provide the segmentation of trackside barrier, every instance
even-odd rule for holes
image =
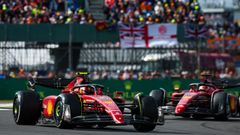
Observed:
[[[151,90],[156,89],[163,88],[168,91],[168,96],[175,89],[173,88],[188,89],[188,84],[195,82],[199,82],[198,80],[194,80],[174,79],[163,79],[159,80],[96,80],[92,83],[101,84],[105,86],[105,93],[111,95],[113,95],[115,91],[121,91],[123,92],[123,96],[127,99],[132,99],[132,98],[136,93],[141,92],[144,94],[148,94]],[[0,82],[0,100],[11,100],[14,96],[15,92],[21,90],[25,90],[27,89],[26,85],[27,81],[23,79],[1,79]],[[59,94],[61,90],[52,89],[38,86],[36,88],[42,98],[43,97],[50,95]],[[240,88],[233,88],[228,90],[230,92],[236,95],[240,95]],[[237,82],[240,80],[235,80],[233,81]]]

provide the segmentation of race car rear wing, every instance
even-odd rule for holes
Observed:
[[[71,80],[69,79],[63,79],[59,78],[53,79],[38,79],[40,78],[36,79],[32,78],[28,80],[27,86],[30,90],[34,90],[36,85],[50,88],[62,90]]]

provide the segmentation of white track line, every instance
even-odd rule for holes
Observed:
[[[8,109],[0,108],[0,111],[8,111],[12,109]]]
[[[10,110],[12,107],[12,103],[0,103],[0,110]]]

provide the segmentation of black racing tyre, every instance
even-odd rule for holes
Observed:
[[[213,112],[215,116],[213,117],[217,120],[227,120],[229,116],[229,106],[228,97],[227,93],[223,92],[218,92],[220,93],[215,93],[212,98],[212,112]]]
[[[33,91],[18,91],[15,95],[13,102],[13,115],[15,123],[21,125],[34,125],[37,123],[41,113],[41,104],[39,94]]]
[[[140,118],[138,119],[144,118],[142,117],[148,118],[148,122],[144,123],[134,123],[133,125],[136,130],[140,132],[146,132],[154,130],[154,129],[156,126],[156,122],[158,118],[158,112],[156,103],[153,97],[149,96],[140,96],[138,100],[137,101],[135,97],[134,104],[137,106],[133,116],[134,114],[136,119]],[[139,101],[140,99],[140,103]]]
[[[73,94],[64,93],[64,94],[59,95],[57,99],[56,100],[54,107],[54,114],[53,114],[56,126],[56,127],[65,129],[70,128],[74,128],[72,127],[76,126],[71,123],[71,119],[74,117],[82,115],[81,114],[82,105],[80,101],[80,100],[77,95]],[[70,109],[71,115],[70,121],[68,121],[64,120],[64,114],[63,109],[64,111],[64,106],[67,107],[64,105],[69,105]]]
[[[166,100],[166,91],[163,89],[159,89],[161,90],[152,90],[149,94],[149,96],[153,97],[155,100],[157,104],[157,106],[165,106],[167,101]]]

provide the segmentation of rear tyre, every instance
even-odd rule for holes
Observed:
[[[212,110],[215,116],[213,117],[217,120],[228,120],[229,114],[229,108],[228,97],[227,93],[223,92],[218,92],[220,93],[215,93],[212,98]]]
[[[21,125],[34,125],[37,123],[41,113],[41,106],[39,94],[33,91],[18,91],[15,95],[13,102],[13,115],[15,123]]]
[[[81,114],[82,105],[77,95],[72,94],[68,94],[64,93],[66,94],[61,94],[56,100],[54,107],[54,118],[56,126],[56,127],[65,129],[72,128],[75,126],[71,123],[72,118],[77,117],[75,116],[80,116]],[[65,119],[65,115],[67,106],[70,107],[70,119],[68,120]],[[65,113],[64,111],[65,109]]]
[[[153,97],[147,96],[139,96],[137,100],[135,97],[134,103],[136,107],[133,115],[134,115],[137,120],[146,120],[146,122],[137,122],[133,124],[134,128],[138,131],[141,132],[145,132],[152,131],[156,126],[156,122],[158,118],[158,112],[156,103]]]
[[[165,90],[161,88],[160,90],[152,90],[149,94],[149,96],[153,97],[157,104],[157,106],[165,106],[167,101],[166,98],[166,91]]]

